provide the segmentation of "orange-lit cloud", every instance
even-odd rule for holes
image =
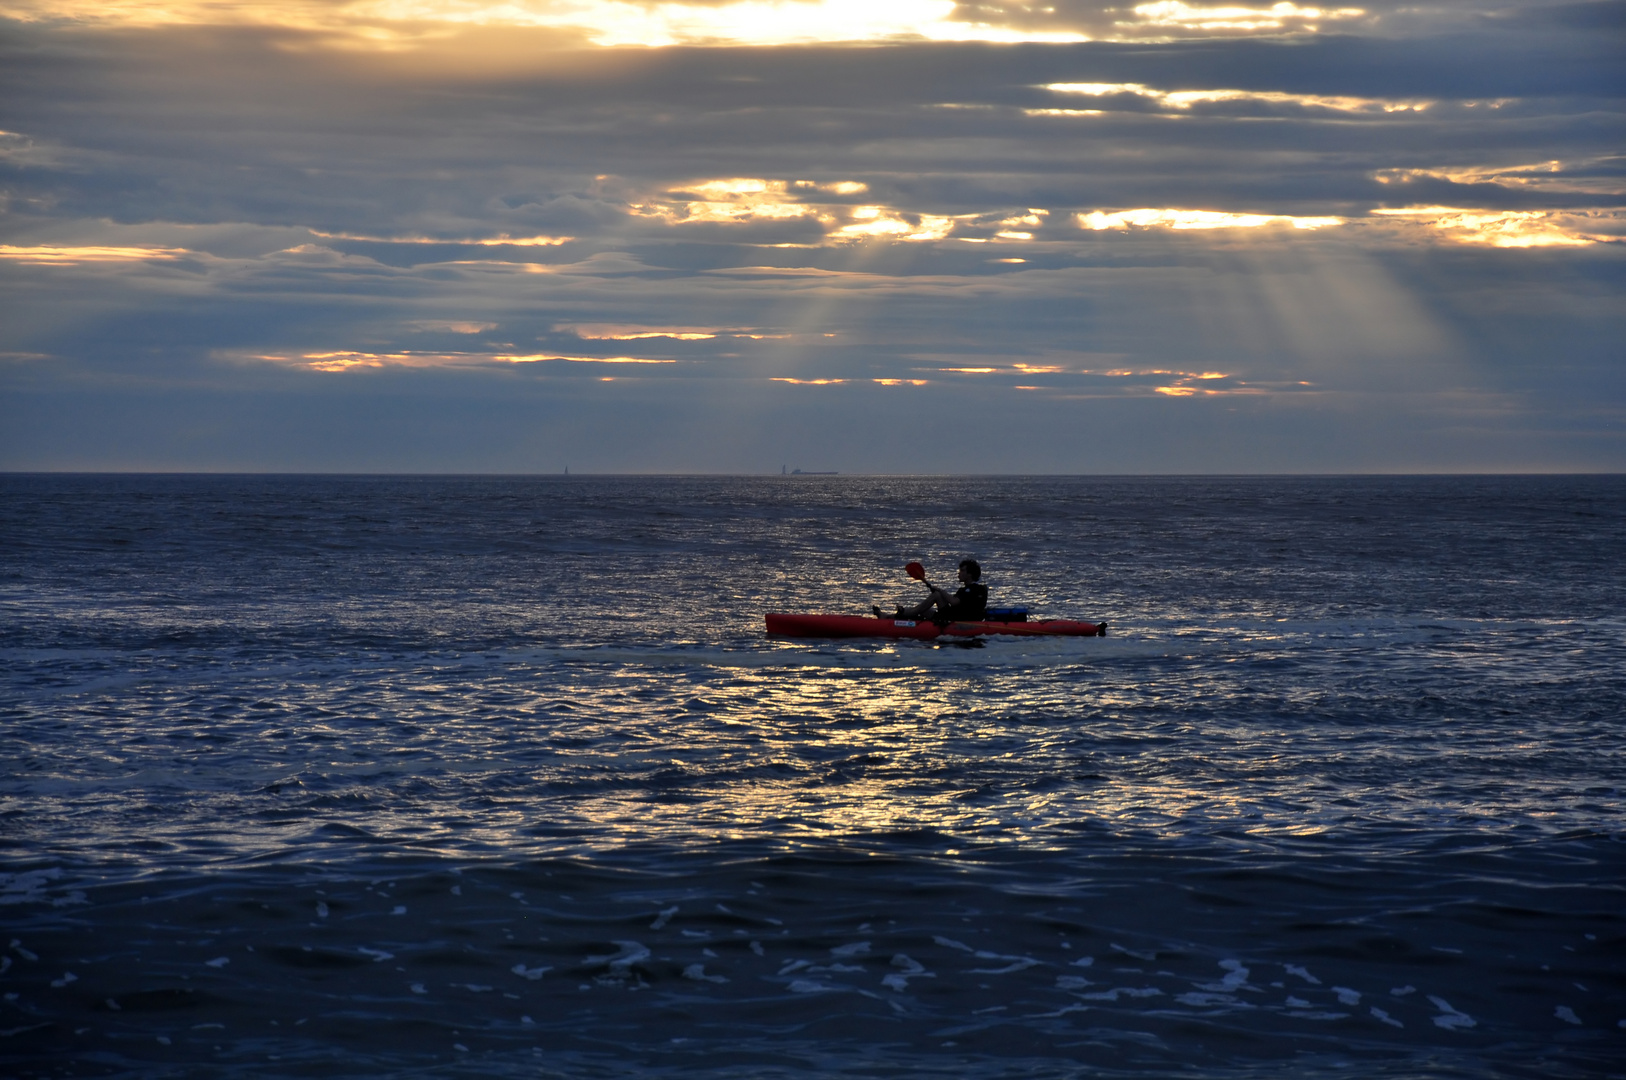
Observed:
[[[559,324],[554,329],[572,334],[585,340],[627,340],[666,339],[692,341],[711,340],[722,337],[756,340],[782,339],[791,336],[786,334],[771,334],[743,328],[723,327],[654,327],[613,324],[583,323],[579,324]]]
[[[1173,381],[1151,387],[1155,394],[1171,397],[1255,395],[1266,392],[1260,388],[1249,386],[1239,381],[1225,387],[1203,386],[1206,382],[1234,379],[1233,374],[1211,371],[1197,372],[1155,371],[1138,373],[1144,375],[1174,376]]]
[[[1394,168],[1380,170],[1373,175],[1380,184],[1400,186],[1420,180],[1437,180],[1455,184],[1495,184],[1503,187],[1547,193],[1577,193],[1603,195],[1626,195],[1626,179],[1620,172],[1621,158],[1605,157],[1573,161],[1551,160],[1535,163],[1501,166],[1467,166],[1424,168]]]
[[[500,354],[492,356],[493,360],[510,363],[535,363],[553,361],[576,363],[629,364],[640,365],[656,365],[677,363],[674,359],[658,358],[570,356],[547,353],[541,354],[517,355]]]
[[[385,236],[311,230],[312,234],[325,239],[336,239],[380,243],[425,245],[499,246],[537,247],[558,246],[571,242],[575,237],[541,235],[526,237],[515,237],[504,235],[486,238],[443,238],[421,235]]]
[[[663,338],[678,340],[712,340],[717,336],[716,332],[688,329],[631,330],[620,327],[608,327],[581,326],[577,327],[563,327],[581,338],[589,340],[637,340]]]
[[[881,205],[857,205],[830,201],[830,196],[847,196],[865,193],[868,185],[855,181],[818,182],[807,180],[792,181],[756,178],[728,178],[697,181],[666,191],[666,199],[633,204],[630,208],[635,216],[655,218],[669,225],[679,225],[804,219],[819,223],[827,241],[837,243],[876,239],[931,241],[946,238],[954,228],[954,217],[909,213]]]
[[[847,379],[833,378],[800,379],[789,377],[771,377],[769,381],[800,385],[822,386],[829,385],[837,385],[845,383]]]
[[[493,322],[482,322],[451,320],[415,320],[407,324],[411,329],[422,332],[445,332],[463,334],[475,334],[494,329],[499,325]]]
[[[1618,212],[1590,212],[1483,210],[1433,206],[1427,207],[1373,210],[1373,214],[1381,218],[1395,219],[1433,230],[1456,242],[1512,248],[1575,246],[1626,239],[1626,216]]]
[[[915,215],[912,221],[899,212],[879,205],[852,208],[850,223],[835,230],[834,235],[836,239],[856,239],[879,238],[913,241],[930,241],[944,239],[953,228],[953,219],[947,216]]]
[[[1136,228],[1165,228],[1179,230],[1244,229],[1276,224],[1290,225],[1297,230],[1314,230],[1342,224],[1345,219],[1329,216],[1302,217],[1286,215],[1243,214],[1213,211],[1172,209],[1143,208],[1111,213],[1098,211],[1077,214],[1077,219],[1081,227],[1096,231]]]
[[[75,265],[89,263],[125,263],[175,259],[193,255],[188,249],[150,246],[94,246],[45,245],[25,246],[0,245],[0,259],[35,265]]]
[[[494,353],[401,351],[397,352],[375,352],[356,350],[333,350],[324,352],[306,352],[294,354],[232,354],[235,358],[265,361],[328,372],[336,372],[362,368],[447,368],[556,362],[586,364],[666,365],[677,361],[665,358],[572,356],[549,353],[523,355]]]
[[[1015,365],[1020,374],[1068,374],[1125,381],[1127,385],[1115,386],[1110,389],[1080,392],[1076,382],[1071,382],[1072,388],[1054,385],[1017,384],[1010,387],[1016,391],[1048,393],[1062,399],[1113,398],[1158,396],[1174,398],[1235,396],[1255,396],[1272,392],[1269,386],[1250,385],[1230,373],[1214,371],[1192,372],[1158,368],[1146,369],[1119,368],[1070,372],[1057,366]],[[1288,389],[1284,385],[1274,389]]]
[[[1164,108],[1174,110],[1188,110],[1199,104],[1225,102],[1256,102],[1275,105],[1288,105],[1346,113],[1366,113],[1389,114],[1403,112],[1422,112],[1435,103],[1426,99],[1393,99],[1338,95],[1321,95],[1233,89],[1218,89],[1171,91],[1160,90],[1138,83],[1051,83],[1043,87],[1055,93],[1096,97],[1130,95],[1147,99]],[[1033,115],[1067,115],[1073,110],[1031,109],[1023,111]],[[1101,110],[1085,110],[1086,115],[1098,115]]]

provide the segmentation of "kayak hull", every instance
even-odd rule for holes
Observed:
[[[765,615],[767,635],[777,637],[847,638],[861,637],[931,640],[943,636],[964,638],[991,635],[1026,636],[1105,636],[1106,624],[1061,620],[1042,620],[1023,622],[952,622],[941,624],[927,620],[903,620],[852,615],[770,613]]]

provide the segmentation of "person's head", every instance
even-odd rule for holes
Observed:
[[[959,575],[962,580],[969,583],[979,580],[981,575],[980,564],[975,560],[967,558],[959,562]]]

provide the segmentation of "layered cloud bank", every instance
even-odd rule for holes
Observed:
[[[94,3],[2,1],[0,467],[627,470],[1071,471],[1622,468],[1626,168],[1618,62],[1626,36],[1623,4],[1328,8],[1276,5],[1037,5],[627,2]]]

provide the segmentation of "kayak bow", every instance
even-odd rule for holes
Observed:
[[[971,637],[990,635],[1028,636],[1105,636],[1107,624],[1055,619],[1019,622],[975,621],[955,621],[942,624],[928,620],[909,620],[850,615],[769,613],[764,616],[768,636],[788,637],[846,638],[859,637],[902,638],[929,640],[940,636]]]

